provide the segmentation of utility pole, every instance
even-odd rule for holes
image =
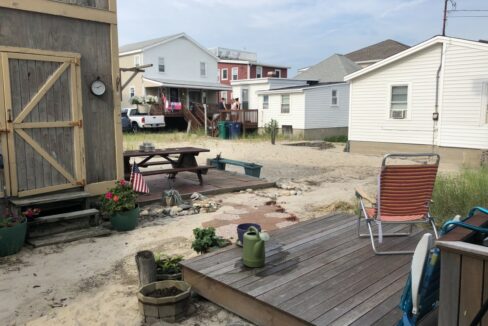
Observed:
[[[456,2],[453,0],[444,0],[444,10],[443,21],[442,36],[445,36],[446,26],[447,22],[447,18],[448,10],[447,11],[448,2],[450,2],[453,9],[455,10],[456,8]]]
[[[444,7],[443,25],[442,32],[442,36],[445,36],[445,32],[447,19],[447,6],[448,0],[445,0]]]

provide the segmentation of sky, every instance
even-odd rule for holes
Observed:
[[[289,75],[293,76],[297,69],[315,64],[335,53],[345,54],[386,39],[393,39],[408,45],[415,45],[435,35],[441,35],[444,0],[135,0],[118,0],[118,13],[119,45],[185,32],[204,47],[222,47],[257,52],[259,62],[284,65],[291,67]],[[459,12],[449,14],[446,31],[447,35],[475,40],[488,39],[488,0],[455,0],[457,10],[487,10],[475,12]],[[454,16],[487,16],[479,18]]]

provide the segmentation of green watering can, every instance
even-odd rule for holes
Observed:
[[[264,242],[269,240],[269,234],[262,232],[261,234],[254,226],[250,226],[243,237],[243,264],[248,267],[260,267],[264,266],[265,262],[265,246]]]

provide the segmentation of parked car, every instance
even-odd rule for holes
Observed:
[[[148,115],[145,113],[141,112],[136,108],[127,108],[127,116],[130,122],[131,129],[134,133],[142,129],[148,129],[161,128],[165,127],[165,122],[164,115]]]
[[[127,113],[128,109],[122,109],[121,112],[121,120],[122,130],[123,132],[127,132],[132,130],[130,119],[128,117]]]

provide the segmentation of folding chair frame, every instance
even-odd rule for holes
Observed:
[[[372,225],[377,219],[368,216],[363,199],[367,199],[356,190],[356,195],[359,200],[359,209],[360,211],[358,217],[358,236],[361,238],[366,237],[370,238],[373,251],[378,255],[392,255],[413,254],[415,250],[407,251],[381,251],[377,249],[374,238],[379,237],[378,233],[374,233]],[[390,233],[382,233],[382,237],[408,236],[412,234],[414,224],[429,224],[432,226],[436,240],[438,238],[438,234],[433,217],[432,217],[428,211],[426,216],[423,220],[403,221],[384,221],[378,220],[383,224],[403,224],[410,225],[410,229],[409,232]],[[439,163],[439,155],[431,153],[421,154],[389,154],[384,156],[382,163],[382,168],[386,166],[386,161],[388,158],[401,157],[435,157],[437,166]],[[362,214],[364,217],[369,233],[361,233],[360,231]],[[430,201],[425,204],[430,207]]]

